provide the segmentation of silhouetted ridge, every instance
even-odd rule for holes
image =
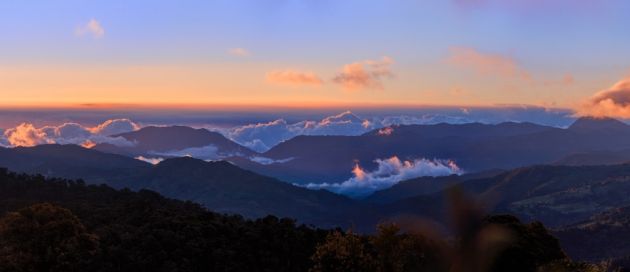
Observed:
[[[295,218],[301,222],[316,224],[320,226],[336,226],[348,224],[348,215],[360,210],[361,205],[347,198],[325,191],[315,191],[299,187],[240,168],[226,161],[206,161],[189,157],[180,157],[165,160],[155,166],[145,162],[124,156],[105,153],[95,150],[69,145],[46,145],[34,147],[0,149],[0,167],[6,167],[14,171],[63,178],[84,179],[87,183],[96,184],[104,183],[116,188],[128,188],[132,190],[150,189],[172,198],[195,201],[210,209],[220,212],[239,214],[251,218],[261,217],[270,214]]]
[[[574,122],[569,128],[571,130],[621,130],[630,131],[630,126],[616,119],[604,117],[581,117]]]
[[[220,133],[201,128],[197,129],[185,126],[149,126],[135,131],[114,135],[111,137],[121,137],[127,140],[131,145],[119,146],[108,143],[101,143],[96,145],[94,149],[105,152],[112,153],[121,154],[134,157],[137,156],[152,157],[157,156],[163,157],[178,156],[171,153],[188,149],[210,147],[206,152],[208,157],[225,157],[237,155],[251,155],[256,153],[228,139]]]
[[[221,160],[219,161],[212,161],[208,162],[190,157],[179,157],[177,158],[172,158],[162,161],[156,165],[156,169],[165,168],[176,167],[189,168],[212,167],[218,167],[235,169],[239,169],[238,167],[226,161]]]

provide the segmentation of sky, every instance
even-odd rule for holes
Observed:
[[[570,108],[586,114],[630,117],[630,39],[628,32],[629,1],[619,0],[193,0],[13,1],[0,1],[0,107],[107,107],[111,105],[169,105],[175,107],[203,107],[207,105],[240,106],[313,107],[361,105],[378,106],[449,105],[483,106],[524,104],[556,108]]]

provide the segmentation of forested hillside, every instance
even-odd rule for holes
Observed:
[[[563,271],[605,271],[603,266],[573,263],[566,257],[557,240],[539,223],[524,224],[512,216],[485,216],[471,204],[459,197],[454,206],[455,222],[451,238],[389,224],[381,224],[374,235],[357,234],[351,231],[314,229],[307,226],[297,226],[292,219],[281,219],[271,216],[256,220],[246,220],[238,216],[229,216],[211,212],[194,203],[168,199],[150,191],[116,190],[106,186],[87,185],[83,182],[16,174],[0,169],[0,271],[451,271],[534,271],[541,267]]]

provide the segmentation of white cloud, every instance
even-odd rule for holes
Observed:
[[[150,163],[154,165],[156,165],[163,161],[165,159],[161,158],[149,158],[142,156],[136,156],[135,159]]]
[[[8,141],[4,136],[4,134],[5,130],[0,128],[0,147],[10,147],[10,143]]]
[[[418,177],[427,176],[445,176],[455,174],[462,174],[463,172],[453,161],[447,160],[437,160],[419,159],[411,161],[403,161],[395,156],[387,159],[378,159],[374,161],[379,165],[377,169],[371,172],[366,171],[357,164],[352,171],[354,177],[340,183],[309,184],[305,186],[310,189],[325,189],[340,194],[347,195],[353,197],[364,197],[376,191],[391,187],[401,181]]]
[[[95,39],[99,39],[104,37],[105,33],[105,31],[101,24],[101,23],[94,19],[91,19],[91,20],[84,24],[76,28],[75,33],[78,36],[82,36],[89,35],[93,37]]]
[[[176,150],[165,152],[154,152],[156,151],[148,152],[152,155],[163,157],[191,157],[203,160],[215,160],[220,159],[225,157],[222,155],[218,154],[218,148],[213,145],[206,145],[208,146],[188,148],[181,150]]]
[[[288,162],[294,159],[293,157],[284,159],[276,160],[269,158],[257,156],[252,156],[254,157],[250,157],[249,160],[263,165],[280,164]]]
[[[128,119],[112,119],[107,121],[95,127],[90,129],[91,133],[107,136],[109,136],[123,133],[133,131],[140,129],[139,125]]]
[[[137,130],[141,127],[128,119],[116,119],[107,121],[94,127],[86,127],[76,123],[66,123],[56,126],[45,126],[37,129],[33,124],[27,123],[23,123],[13,128],[8,129],[4,131],[1,142],[5,142],[9,146],[33,146],[43,144],[75,144],[87,146],[92,146],[98,143],[110,143],[119,146],[130,146],[134,144],[121,137],[110,137],[110,135]]]
[[[469,119],[461,117],[454,117],[445,115],[429,114],[418,116],[409,116],[405,115],[397,116],[387,116],[379,118],[373,118],[370,120],[361,118],[349,111],[347,111],[336,115],[325,118],[319,121],[312,121],[306,120],[291,124],[287,123],[284,119],[280,119],[266,123],[251,124],[230,129],[222,132],[227,137],[240,144],[259,152],[264,152],[278,144],[299,135],[334,135],[355,136],[363,134],[372,130],[395,125],[427,124],[448,123],[467,123],[471,122]]]
[[[443,123],[456,124],[469,123],[473,121],[464,117],[456,116],[452,116],[436,114],[424,114],[426,115],[414,116],[405,115],[395,116],[388,116],[375,120],[374,122],[378,123],[382,126],[403,125],[410,125],[421,124],[426,125]]]
[[[288,124],[285,120],[281,119],[266,123],[252,124],[234,128],[225,133],[227,137],[237,142],[260,152],[265,151],[281,142],[299,135],[359,135],[365,133],[373,128],[371,122],[360,118],[348,111],[322,119],[321,121],[303,121],[291,124]]]

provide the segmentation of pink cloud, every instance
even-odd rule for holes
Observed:
[[[552,86],[556,85],[569,86],[573,85],[575,83],[575,79],[573,75],[571,74],[566,74],[561,78],[557,80],[548,80],[543,82],[544,85],[547,86]]]
[[[35,128],[32,124],[26,123],[22,123],[16,127],[9,129],[5,131],[4,135],[9,143],[13,146],[23,146],[28,147],[37,145],[41,144],[45,144],[52,143],[52,141],[46,137],[46,133],[39,129]]]
[[[77,144],[89,147],[97,143],[108,143],[121,146],[128,146],[134,144],[121,137],[109,137],[112,135],[137,130],[140,126],[128,119],[115,119],[108,120],[94,127],[86,127],[76,123],[66,123],[56,126],[46,126],[39,128],[29,123],[23,123],[13,128],[7,129],[2,136],[1,142],[6,142],[11,146],[33,146],[43,144]]]
[[[312,72],[304,72],[292,70],[275,70],[267,73],[266,78],[267,82],[273,84],[285,85],[296,86],[319,86],[323,84],[323,80],[319,76]]]
[[[366,88],[369,89],[383,89],[382,79],[392,77],[391,65],[394,64],[394,60],[389,57],[384,57],[380,60],[366,60],[345,65],[339,73],[333,78],[333,82],[340,84],[347,90],[357,90]]]
[[[230,55],[238,57],[247,57],[251,55],[251,53],[249,50],[242,48],[231,48],[227,51],[229,55]]]
[[[94,39],[98,39],[103,38],[105,34],[105,30],[102,26],[100,22],[94,19],[91,19],[91,20],[84,24],[76,28],[75,33],[78,36],[91,35]]]
[[[630,76],[618,82],[610,88],[599,92],[594,95],[585,102],[578,111],[578,115],[583,116],[608,117],[617,118],[623,118],[625,119],[630,118]]]
[[[518,78],[526,80],[531,80],[531,77],[527,71],[520,67],[513,58],[498,54],[491,54],[479,52],[475,49],[466,47],[454,47],[450,49],[450,55],[446,61],[449,64],[459,68],[468,69],[480,74],[498,76],[508,78]]]

